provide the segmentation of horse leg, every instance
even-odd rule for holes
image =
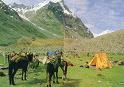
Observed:
[[[27,77],[26,79],[27,75],[27,70],[24,70],[25,76],[25,80],[27,80]]]
[[[13,63],[12,65],[11,61],[9,61],[9,67],[8,71],[9,75],[9,84],[12,85],[12,81],[13,69]]]
[[[67,70],[68,66],[66,61],[65,64],[63,63],[64,64],[60,64],[60,66],[63,72],[63,75],[62,79],[65,80],[67,76]]]
[[[58,70],[56,73],[56,83],[59,84],[58,77]]]
[[[65,71],[64,69],[65,80],[67,78],[67,74],[68,68],[68,64],[69,63],[65,62]]]
[[[49,75],[49,87],[51,87],[52,75]]]
[[[51,87],[51,85],[52,75],[48,74],[47,75],[47,80],[48,84],[47,82],[47,87]]]
[[[9,65],[9,84],[12,85],[12,69]]]
[[[65,76],[65,72],[64,65],[60,64],[60,67],[63,73],[62,80],[64,80]]]
[[[9,75],[9,84],[12,85],[12,75]]]
[[[14,77],[18,69],[14,69],[14,71],[12,75],[12,85],[15,85]]]
[[[22,81],[23,79],[24,70],[22,68]]]
[[[55,83],[55,73],[53,73],[53,83]]]

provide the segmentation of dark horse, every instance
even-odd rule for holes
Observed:
[[[10,85],[15,85],[14,77],[16,73],[18,70],[18,69],[22,69],[22,79],[23,81],[23,76],[24,77],[24,81],[25,79],[26,81],[26,74],[29,62],[31,62],[33,59],[33,54],[31,53],[27,54],[25,54],[27,55],[23,57],[26,57],[21,60],[17,62],[10,59],[9,57],[10,57],[12,56],[8,56],[9,61],[9,81]],[[24,73],[25,75],[24,76],[23,75]]]
[[[46,64],[47,68],[46,66],[47,79],[48,83],[47,82],[47,87],[51,87],[51,86],[52,76],[53,78],[53,83],[55,83],[55,77],[56,79],[56,83],[58,84],[59,83],[58,80],[58,72],[59,66],[61,68],[63,72],[63,75],[66,79],[67,70],[67,66],[68,66],[67,62],[61,59],[62,55],[62,52],[55,52],[54,57],[55,55],[55,59],[52,58],[51,60],[49,57],[51,56],[47,55],[48,57],[48,59],[50,59],[50,62]]]

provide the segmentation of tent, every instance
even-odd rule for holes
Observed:
[[[106,68],[112,68],[112,64],[111,63],[108,59],[107,54],[104,52],[99,52],[95,54],[95,55],[89,64],[89,66],[94,66],[99,69]]]

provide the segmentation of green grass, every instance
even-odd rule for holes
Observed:
[[[71,69],[69,73],[71,74],[69,75],[71,79],[76,79],[80,82],[79,83],[78,85],[80,86],[74,86],[77,87],[87,87],[85,86],[90,87],[123,87],[124,85],[119,85],[120,82],[124,82],[124,80],[120,77],[124,76],[122,73],[121,75],[121,70],[122,72],[124,71],[124,67],[114,67],[111,69],[106,69],[102,71],[98,71],[94,69],[83,69],[76,67]],[[101,76],[96,75],[98,74],[101,74]]]
[[[71,58],[71,62],[74,63],[75,66],[71,67],[68,68],[68,73],[67,78],[69,78],[65,81],[64,82],[60,79],[59,78],[60,84],[53,84],[52,83],[53,87],[124,87],[124,83],[123,85],[124,79],[123,80],[124,74],[123,75],[124,70],[124,66],[118,66],[114,65],[111,69],[104,69],[101,71],[91,68],[90,69],[82,68],[78,67],[81,65],[86,61],[90,60],[91,57],[87,58],[85,56],[82,58],[77,59]],[[44,65],[40,64],[40,68],[39,66],[37,70],[28,69],[28,79],[27,81],[23,81],[19,78],[21,78],[20,71],[17,72],[15,80],[17,85],[15,87],[46,87],[45,70]],[[8,85],[8,78],[6,77],[0,77],[0,81],[1,87],[13,87]],[[112,54],[109,56],[113,56],[114,59],[112,60],[116,60],[120,58],[121,61],[123,56],[121,55],[116,55]],[[62,74],[60,69],[60,71],[59,76],[63,75]],[[3,71],[6,73],[7,73],[7,71]],[[83,61],[80,61],[81,60]]]
[[[52,87],[87,87],[85,86],[90,87],[123,87],[124,85],[119,83],[124,82],[124,79],[122,77],[124,76],[122,72],[124,72],[124,67],[119,66],[115,66],[111,69],[107,69],[100,71],[95,70],[97,69],[87,69],[83,68],[85,69],[78,67],[80,66],[77,66],[73,67],[69,67],[68,76],[68,78],[64,83],[63,85],[63,81],[59,79],[60,83],[61,84],[51,84],[55,86]],[[46,86],[45,71],[42,67],[41,69],[42,66],[40,66],[37,71],[33,70],[29,70],[28,75],[28,81],[21,81],[21,75],[19,75],[20,72],[17,73],[15,80],[17,85],[14,87],[44,87]],[[0,77],[1,78],[0,81],[1,87],[11,87],[8,84],[8,78],[6,77]],[[101,76],[98,76],[98,74],[101,74]],[[61,75],[60,73],[59,75]]]
[[[4,64],[4,59],[2,55],[0,53],[0,64]]]

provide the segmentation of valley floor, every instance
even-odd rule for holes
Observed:
[[[76,60],[75,63],[76,61],[75,66],[71,67],[70,65],[68,69],[68,74],[67,78],[68,78],[67,80],[63,82],[60,78],[59,80],[60,84],[52,84],[52,87],[124,87],[124,77],[123,79],[124,75],[123,73],[124,71],[124,66],[120,66],[114,65],[113,68],[109,69],[104,69],[101,71],[91,68],[88,69],[79,67],[82,63],[78,61],[79,60],[81,59]],[[37,68],[39,69],[34,70],[30,69],[28,71],[28,80],[26,81],[22,81],[21,78],[21,71],[17,71],[19,72],[17,73],[15,78],[16,84],[16,86],[13,86],[16,87],[46,87],[46,82],[45,75],[46,77],[45,72],[44,65],[40,64],[41,65]],[[13,87],[9,85],[8,76],[4,77],[0,77],[0,87]],[[6,70],[2,71],[4,72],[7,74],[9,72]],[[59,76],[63,75],[62,74],[60,69],[60,71]],[[74,60],[75,59],[71,60],[74,61]],[[1,71],[3,70],[0,70]]]
[[[84,69],[76,66],[74,67],[70,67],[68,73],[68,78],[67,80],[63,82],[62,80],[58,80],[60,81],[60,84],[53,84],[52,83],[53,87],[124,87],[124,78],[123,80],[124,74],[123,75],[124,69],[124,67],[122,66],[115,66],[111,69],[107,69],[100,71],[98,71],[94,69]],[[17,75],[16,74],[16,79],[15,77],[16,83],[17,85],[13,87],[46,87],[46,83],[44,70],[43,70],[40,66],[38,70],[30,70],[28,74],[28,80],[26,81],[21,81],[21,76],[19,71]],[[0,77],[0,86],[3,87],[12,87],[14,86],[9,86],[8,83],[8,77]]]
[[[61,81],[63,80],[59,79],[60,84],[52,84],[52,87],[124,87],[124,66],[112,65],[114,66],[110,69],[104,69],[100,71],[92,68],[86,69],[88,68],[81,68],[80,65],[83,65],[86,61],[90,61],[92,58],[93,54],[90,54],[90,55],[88,58],[86,54],[80,54],[80,58],[75,58],[71,55],[69,55],[66,59],[75,65],[73,66],[69,66],[68,71],[67,80],[65,81]],[[46,87],[46,78],[44,65],[40,64],[40,65],[37,70],[29,69],[28,72],[28,80],[26,81],[22,81],[21,78],[21,71],[18,71],[15,78],[16,84],[14,87]],[[4,72],[7,76],[5,77],[0,77],[0,87],[13,87],[9,85],[8,77],[8,70],[0,70],[0,72]],[[114,61],[122,61],[124,60],[123,57],[124,55],[122,54],[117,54],[109,53],[108,56],[109,56],[109,60]],[[35,48],[31,49],[30,50],[30,51],[38,52],[42,53],[41,48],[38,49],[39,48],[34,49]],[[0,57],[0,65],[3,64],[5,64],[4,59],[1,54]],[[62,75],[61,69],[58,76],[61,77]],[[54,48],[49,48],[52,49]],[[17,48],[16,50],[18,51]],[[35,50],[37,49],[37,51]],[[42,49],[43,51],[43,48]],[[7,66],[7,63],[6,64]]]

